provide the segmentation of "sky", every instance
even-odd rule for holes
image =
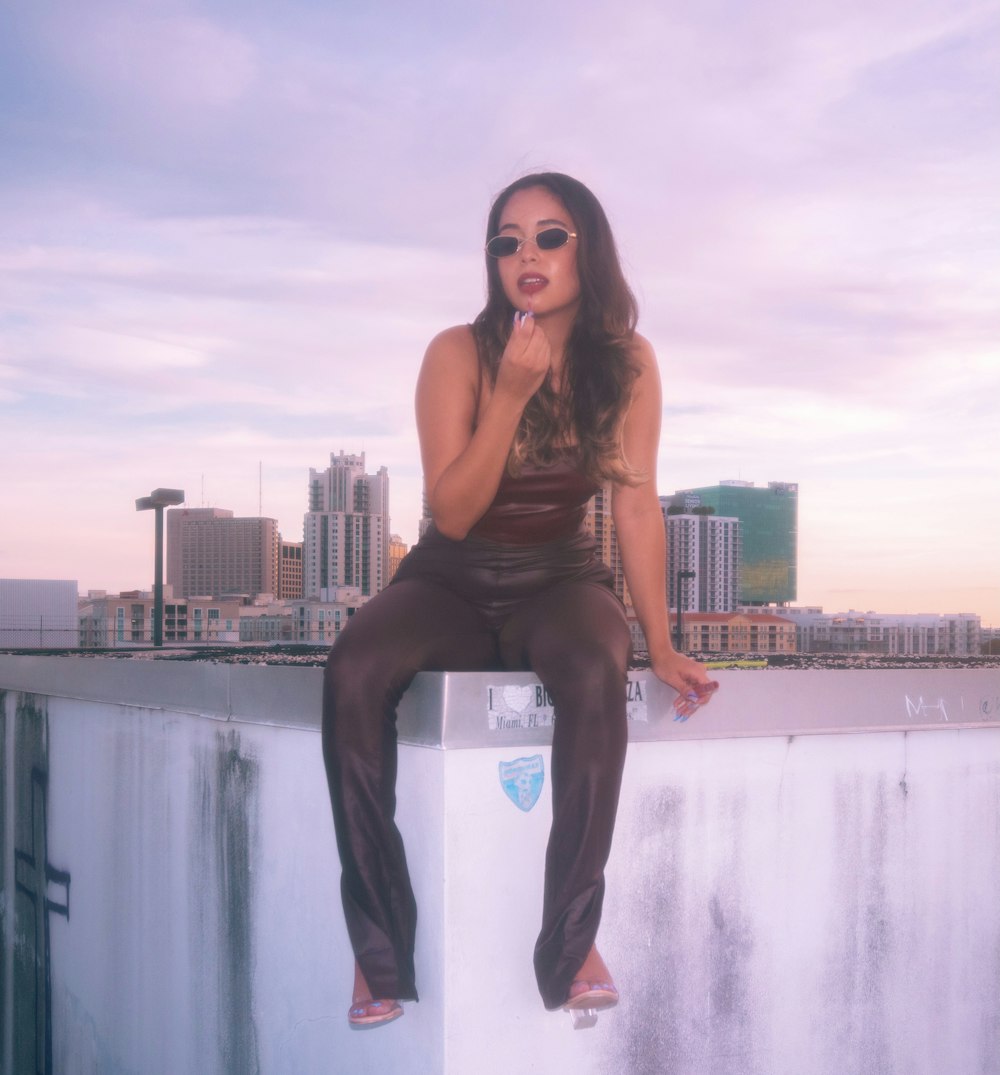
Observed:
[[[389,467],[392,530],[415,540],[422,485],[413,412],[414,381],[427,343],[443,327],[472,320],[484,301],[484,220],[493,195],[530,170],[563,170],[585,181],[606,207],[665,382],[659,493],[731,479],[799,483],[799,604],[889,612],[972,612],[1000,627],[1000,3],[957,0],[744,0],[505,3],[204,0],[39,0],[0,12],[0,577],[77,579],[82,590],[150,588],[153,574],[153,517],[133,504],[156,487],[183,488],[187,503],[276,518],[285,539],[300,540],[310,471],[340,451],[365,453],[369,472]]]

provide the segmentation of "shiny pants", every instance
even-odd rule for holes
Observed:
[[[452,542],[433,533],[411,551],[392,584],[358,610],[332,649],[324,677],[323,748],[342,869],[341,891],[349,935],[358,962],[374,998],[417,999],[414,965],[416,910],[401,837],[396,824],[396,705],[417,671],[532,670],[554,699],[555,722],[550,770],[553,820],[547,849],[542,924],[533,955],[539,988],[546,1008],[559,1008],[596,937],[604,896],[604,868],[610,851],[626,747],[625,678],[632,647],[623,608],[611,589],[609,574],[583,535],[540,547],[500,546],[485,542]]]

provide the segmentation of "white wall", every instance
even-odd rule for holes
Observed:
[[[347,1029],[351,963],[339,905],[337,865],[315,720],[319,682],[313,670],[254,669],[254,706],[271,710],[273,723],[220,716],[220,703],[239,710],[240,673],[217,692],[220,672],[200,665],[123,661],[55,663],[21,657],[0,662],[3,731],[2,1054],[4,1072],[19,1075],[26,1033],[14,939],[24,947],[24,895],[18,906],[14,851],[25,851],[24,764],[30,748],[48,772],[47,861],[71,881],[46,887],[52,903],[68,894],[69,914],[49,913],[52,1070],[62,1073],[311,1072],[433,1073],[588,1072],[796,1075],[871,1073],[982,1075],[999,1071],[1000,927],[1000,741],[998,677],[955,671],[920,680],[921,695],[976,702],[982,721],[974,727],[740,738],[741,698],[792,710],[844,690],[856,717],[858,677],[878,696],[895,697],[899,681],[876,673],[729,673],[711,727],[716,738],[699,740],[695,721],[681,727],[657,712],[630,747],[600,942],[624,998],[592,1031],[573,1032],[569,1016],[542,1010],[530,965],[541,900],[541,865],[549,818],[547,788],[531,811],[517,810],[499,785],[498,762],[540,753],[548,773],[549,747],[517,739],[469,749],[401,748],[400,816],[420,908],[417,956],[421,1004],[407,1004],[405,1019],[371,1034]],[[65,697],[75,679],[97,682],[132,704]],[[134,702],[145,679],[157,695],[183,698],[162,709]],[[40,690],[48,668],[52,694]]]

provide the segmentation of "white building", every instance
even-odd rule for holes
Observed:
[[[85,648],[144,648],[152,643],[154,632],[155,598],[152,592],[135,590],[109,595],[102,591],[92,591],[79,607],[80,647]],[[187,643],[220,645],[238,642],[241,600],[206,597],[176,598],[167,589],[163,607],[163,641],[168,644]]]
[[[667,536],[667,587],[668,607],[688,611],[713,612],[733,612],[738,607],[741,583],[741,521],[734,517],[687,513],[669,514],[665,498],[661,498]],[[687,577],[680,577],[687,572],[694,573]]]
[[[331,454],[329,467],[321,471],[310,468],[309,491],[309,509],[304,518],[303,573],[303,596],[331,601],[334,589],[345,586],[357,588],[364,597],[374,596],[387,584],[389,577],[389,482],[387,468],[381,467],[376,475],[365,474],[365,455],[347,455],[342,451],[337,455]]]
[[[798,651],[808,653],[838,652],[845,653],[879,653],[893,655],[928,655],[973,656],[981,653],[981,633],[980,616],[969,613],[945,614],[898,614],[854,611],[825,613],[818,607],[782,607],[779,615],[796,623]]]
[[[332,645],[353,614],[368,599],[355,590],[346,587],[331,589],[330,600],[311,599],[278,601],[245,607],[240,610],[239,634],[241,642],[250,643],[288,642]]]
[[[0,648],[74,648],[78,647],[77,596],[78,583],[73,580],[18,579],[0,579]]]

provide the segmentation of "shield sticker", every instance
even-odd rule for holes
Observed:
[[[499,777],[503,790],[510,800],[520,809],[526,812],[532,809],[540,795],[544,781],[544,761],[541,755],[537,754],[529,757],[519,758],[509,762],[499,761]]]

